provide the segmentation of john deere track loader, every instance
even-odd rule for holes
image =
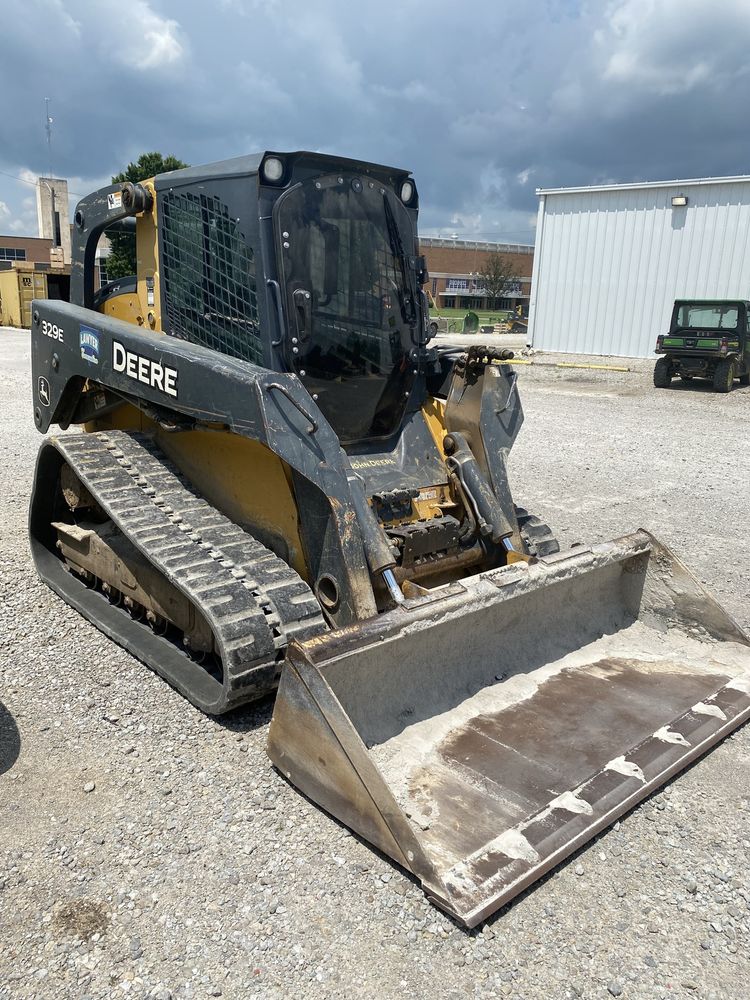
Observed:
[[[547,527],[512,501],[505,460],[523,421],[515,374],[494,347],[441,353],[427,347],[426,269],[417,244],[417,189],[405,171],[315,154],[269,152],[98,190],[77,206],[71,304],[37,300],[32,316],[33,410],[37,427],[76,430],[46,438],[40,449],[30,514],[31,545],[39,574],[65,600],[206,712],[220,713],[279,688],[270,733],[269,756],[290,782],[418,877],[432,900],[469,926],[477,923],[741,723],[750,713],[750,640],[669,551],[644,531],[562,554]],[[94,258],[101,234],[135,221],[138,274],[94,292]]]

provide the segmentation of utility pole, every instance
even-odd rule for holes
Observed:
[[[49,177],[53,177],[52,170],[52,155],[51,148],[53,119],[50,115],[49,111],[50,99],[45,97],[45,129],[47,138],[48,152],[48,159]]]
[[[50,115],[49,111],[50,99],[45,97],[45,129],[47,138],[48,152],[48,176],[52,180],[52,153],[51,148],[53,119]],[[50,193],[51,203],[51,222],[52,244],[53,248],[58,246],[55,221],[56,206],[56,202],[54,186],[51,183],[47,185]]]

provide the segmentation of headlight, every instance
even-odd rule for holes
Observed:
[[[262,173],[265,180],[271,183],[277,183],[282,179],[284,172],[284,165],[281,159],[273,156],[268,156],[263,162],[262,169]]]
[[[401,199],[404,204],[409,204],[413,198],[414,192],[414,184],[409,180],[405,180],[401,186],[400,195]]]

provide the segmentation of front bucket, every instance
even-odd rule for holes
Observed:
[[[272,762],[304,793],[418,877],[430,899],[469,927],[477,924],[750,717],[750,640],[667,548],[643,531],[611,542],[489,572],[442,589],[368,622],[293,646],[283,672],[269,737]]]

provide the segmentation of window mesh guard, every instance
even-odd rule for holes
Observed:
[[[242,360],[263,364],[263,355],[259,328],[254,255],[224,203],[216,197],[171,191],[161,200],[162,238],[161,266],[165,306],[165,330],[168,334]]]

